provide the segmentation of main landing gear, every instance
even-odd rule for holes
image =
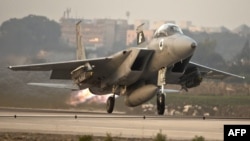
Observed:
[[[107,112],[108,113],[112,113],[114,108],[115,102],[115,94],[114,96],[110,96],[107,100],[106,108]]]
[[[114,96],[111,96],[107,99],[106,103],[106,107],[107,113],[111,114],[113,111],[115,103],[115,93],[117,93],[118,86],[117,85],[113,85],[112,91],[113,95]],[[123,88],[126,89],[126,87]]]

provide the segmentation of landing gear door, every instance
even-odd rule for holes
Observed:
[[[167,84],[166,83],[165,79],[166,73],[166,69],[167,71],[166,67],[161,68],[158,72],[158,78],[157,85],[160,86]]]

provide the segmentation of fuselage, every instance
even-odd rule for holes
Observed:
[[[160,68],[165,67],[171,66],[178,62],[183,60],[191,56],[192,56],[193,53],[195,49],[196,43],[194,40],[182,34],[177,34],[167,37],[161,37],[152,39],[147,48],[153,50],[155,50],[155,53],[153,55],[150,63],[148,69],[149,72],[154,72],[159,70]]]
[[[194,40],[187,36],[183,34],[181,30],[178,26],[171,24],[167,24],[160,27],[156,32],[153,38],[146,47],[142,48],[132,47],[117,53],[112,56],[128,53],[128,55],[124,61],[120,65],[109,77],[101,81],[99,87],[95,84],[88,88],[94,93],[100,94],[104,94],[113,92],[114,86],[120,87],[116,93],[120,93],[120,91],[126,91],[126,88],[130,88],[134,85],[141,82],[151,78],[153,74],[154,75],[162,68],[171,66],[178,62],[179,62],[191,56],[196,48],[197,44]]]

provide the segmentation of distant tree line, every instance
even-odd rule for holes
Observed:
[[[61,41],[61,31],[60,26],[57,22],[50,20],[46,17],[42,16],[38,16],[30,15],[21,19],[11,19],[3,23],[0,28],[0,45],[1,51],[0,53],[2,57],[10,55],[32,56],[36,56],[41,50],[44,51],[49,51],[62,50],[68,47],[68,45]]]

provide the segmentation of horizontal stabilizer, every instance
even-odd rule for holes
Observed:
[[[79,90],[79,89],[76,85],[70,84],[63,84],[49,83],[27,83],[28,85],[37,86],[45,87],[56,88],[66,89],[75,90]]]

